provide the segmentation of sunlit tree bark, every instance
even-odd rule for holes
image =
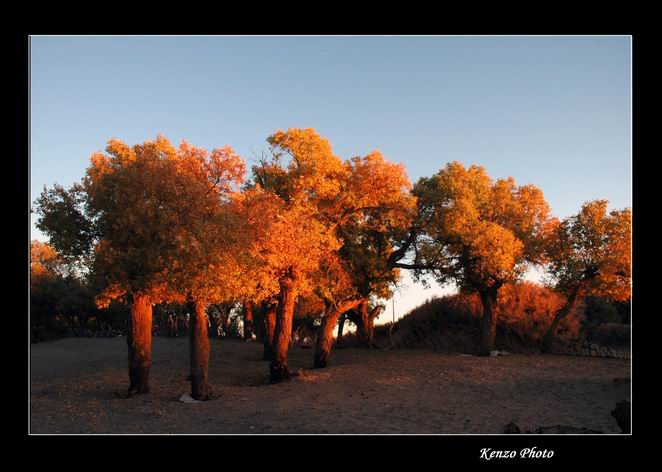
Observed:
[[[263,343],[263,360],[271,360],[273,353],[273,344],[276,322],[277,303],[269,303],[267,306],[264,317],[265,329],[265,333]]]
[[[245,301],[243,305],[243,313],[244,339],[248,340],[252,339],[253,333],[253,316],[252,303],[249,301]]]
[[[206,303],[201,300],[196,300],[190,297],[188,303],[191,316],[190,320],[189,335],[191,387],[191,397],[197,400],[208,400],[212,394],[212,388],[208,381],[208,369],[210,353],[210,343],[208,329],[208,316],[206,312]]]
[[[374,306],[372,310],[368,311],[368,301],[366,300],[358,304],[358,309],[349,311],[348,314],[350,319],[356,326],[358,339],[360,339],[363,345],[367,347],[374,347],[374,322],[383,308],[381,305]]]
[[[337,307],[332,309],[322,318],[322,322],[318,332],[314,360],[314,367],[319,368],[323,368],[327,366],[329,361],[331,348],[333,341],[333,332],[339,318],[346,312],[359,304],[361,300],[352,300],[343,303]]]
[[[277,383],[286,380],[292,376],[287,364],[289,347],[292,334],[292,323],[296,293],[295,279],[292,274],[288,274],[280,280],[280,292],[276,314],[276,319],[274,332],[272,356],[270,366],[270,383]]]
[[[136,394],[149,392],[149,375],[151,364],[152,322],[152,305],[148,297],[138,294],[134,294],[131,303],[131,314],[130,327],[127,338],[128,349],[129,383],[128,394],[131,396]]]

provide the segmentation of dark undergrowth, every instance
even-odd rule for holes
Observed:
[[[375,326],[375,347],[387,349],[431,349],[451,353],[462,353],[474,355],[478,353],[479,321],[482,311],[477,297],[470,295],[452,295],[428,300],[396,322]],[[602,300],[588,299],[560,323],[553,350],[554,354],[630,358],[630,325]],[[540,354],[540,341],[562,300],[543,287],[528,284],[522,288],[510,289],[502,299],[498,314],[496,350],[510,353],[531,354]],[[360,345],[354,333],[343,336],[342,347],[350,347]]]

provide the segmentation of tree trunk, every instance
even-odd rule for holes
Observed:
[[[210,322],[210,323],[211,338],[218,338],[218,321],[216,316],[210,316],[208,315]]]
[[[256,340],[263,344],[266,336],[265,337],[266,326],[264,304],[258,313],[254,315],[254,332],[256,336]]]
[[[314,359],[314,368],[323,368],[327,366],[330,354],[331,347],[333,340],[333,331],[340,315],[339,311],[333,311],[322,318],[321,325],[319,329],[315,352]]]
[[[571,312],[578,302],[581,289],[581,287],[577,287],[572,291],[565,304],[557,311],[551,324],[545,334],[541,342],[541,352],[544,353],[549,352],[552,350],[554,338],[560,321]]]
[[[480,296],[483,312],[480,322],[480,337],[479,356],[489,356],[491,351],[495,350],[497,317],[495,310],[497,301],[497,291],[495,289],[480,292]]]
[[[129,396],[141,393],[145,393],[149,392],[149,373],[151,362],[152,320],[152,304],[148,297],[141,295],[134,294],[131,306],[131,319],[127,337],[128,351],[129,377],[130,383],[128,391]]]
[[[292,322],[296,295],[296,291],[294,277],[289,274],[280,279],[280,289],[279,300],[276,313],[276,320],[274,334],[270,367],[270,383],[277,383],[285,380],[292,376],[287,364],[289,346],[292,335]]]
[[[346,314],[343,313],[340,318],[339,323],[338,332],[337,343],[339,347],[341,345],[344,327],[345,322],[347,318]]]
[[[367,323],[367,330],[369,341],[371,347],[375,347],[374,340],[374,324],[375,320],[379,315],[384,307],[380,305],[374,307],[371,311],[368,316]]]
[[[205,310],[206,304],[198,300],[188,302],[191,313],[189,328],[190,363],[191,373],[191,397],[197,400],[206,400],[210,398],[213,390],[208,382],[208,368],[210,352],[210,342],[208,334],[208,318]]]
[[[248,340],[252,339],[253,333],[253,321],[252,304],[249,300],[244,303],[243,317],[244,325],[244,339]]]
[[[277,303],[272,304],[268,305],[264,316],[265,328],[265,333],[263,345],[264,346],[263,357],[264,360],[271,360],[273,353],[273,343],[276,321]]]
[[[227,337],[229,336],[230,332],[230,325],[229,312],[227,311],[227,307],[223,307],[221,316],[220,321],[221,319],[221,324],[222,336]]]
[[[370,337],[367,324],[368,313],[367,310],[368,308],[367,301],[361,302],[358,307],[358,312],[355,321],[354,319],[357,329],[357,336],[364,346],[369,347],[370,345]]]
[[[359,338],[366,347],[374,347],[374,320],[379,314],[383,306],[375,306],[372,311],[368,314],[368,304],[366,299],[365,301],[360,303],[358,307],[358,314],[353,317],[353,320],[357,327],[357,334]]]
[[[343,315],[343,320],[346,311],[355,307],[360,302],[357,300],[353,300],[341,304],[322,318],[322,322],[318,332],[314,360],[314,367],[319,368],[323,368],[327,366],[333,341],[333,331],[339,318]]]

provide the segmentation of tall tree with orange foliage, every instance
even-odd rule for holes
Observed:
[[[416,206],[415,198],[410,194],[411,185],[402,165],[390,163],[377,150],[364,157],[355,157],[346,163],[347,179],[342,186],[342,193],[338,195],[339,204],[335,222],[336,234],[343,244],[333,259],[327,259],[327,270],[332,269],[324,278],[343,282],[332,285],[327,281],[321,281],[320,286],[334,288],[321,293],[327,306],[318,337],[314,361],[315,367],[325,367],[328,363],[333,337],[333,329],[341,316],[347,313],[356,325],[359,333],[367,346],[371,346],[374,329],[374,321],[381,308],[377,306],[368,313],[368,303],[371,296],[387,298],[390,294],[390,287],[399,280],[399,270],[394,265],[394,236],[408,228]]]
[[[92,266],[93,272],[104,277],[106,289],[98,299],[101,306],[116,298],[125,299],[131,307],[131,326],[127,337],[129,366],[129,395],[149,392],[149,372],[151,364],[152,305],[168,300],[172,295],[167,286],[173,261],[177,259],[179,248],[176,244],[176,231],[167,224],[163,212],[176,211],[176,205],[165,203],[177,199],[171,186],[164,185],[173,174],[176,151],[167,139],[159,135],[156,140],[130,146],[118,140],[109,141],[105,153],[94,153],[82,184],[86,195],[86,207],[99,237]]]
[[[241,236],[241,243],[232,248],[233,258],[240,270],[236,276],[237,286],[234,293],[236,301],[260,307],[265,324],[264,349],[263,358],[270,361],[273,354],[273,346],[279,293],[280,289],[278,264],[282,264],[283,260],[272,259],[270,252],[275,224],[283,207],[283,203],[275,193],[260,186],[253,187],[249,185],[233,201],[232,209],[235,221],[234,232]]]
[[[335,275],[351,269],[346,261],[339,263],[346,256],[339,252],[350,226],[384,233],[395,227],[406,225],[409,211],[416,206],[408,191],[410,186],[402,165],[389,164],[377,150],[364,157],[357,157],[345,162],[335,155],[328,140],[321,137],[312,129],[291,129],[274,133],[267,141],[271,144],[271,159],[264,161],[253,169],[256,186],[273,192],[284,204],[277,224],[282,224],[286,215],[293,215],[296,219],[302,210],[308,215],[307,219],[292,220],[292,224],[300,226],[298,238],[312,237],[311,244],[317,239],[320,250],[305,252],[297,249],[295,238],[289,239],[294,258],[305,258],[310,262],[305,279],[297,293],[315,290],[328,308],[321,327],[321,345],[330,346],[329,337],[339,313],[355,306],[368,296],[372,289],[369,281],[357,290],[355,282],[360,278],[378,278],[376,270],[366,276],[358,274],[340,290],[331,290],[331,282],[325,271],[343,266]],[[290,284],[297,277],[284,272],[279,279],[282,300],[294,303],[282,295],[291,293]],[[272,374],[279,369],[280,360],[272,364]],[[275,333],[283,335],[277,320]],[[293,264],[289,254],[285,265]],[[276,320],[283,319],[279,308]],[[329,352],[325,349],[317,349],[317,353]],[[368,264],[363,264],[362,269],[366,269]],[[393,268],[384,271],[390,274]],[[353,244],[364,244],[358,240]]]
[[[129,395],[148,392],[151,353],[152,305],[160,302],[212,298],[206,290],[210,284],[208,275],[213,272],[216,249],[227,234],[220,210],[221,198],[243,174],[243,162],[228,148],[218,149],[207,155],[206,151],[183,144],[176,150],[165,137],[160,136],[155,140],[130,147],[118,140],[109,141],[105,153],[94,153],[82,183],[65,190],[57,187],[50,191],[45,189],[38,201],[38,211],[41,215],[38,225],[64,253],[76,257],[87,256],[91,271],[105,288],[97,300],[102,307],[116,297],[128,301],[131,308],[131,326],[127,339],[129,355]],[[200,314],[201,322],[194,325],[205,331],[204,311],[196,305],[194,319]],[[203,337],[202,331],[191,330],[198,335],[192,341],[192,346]],[[192,347],[193,359],[197,355]]]
[[[543,353],[551,349],[559,322],[571,312],[579,301],[588,295],[598,296],[614,301],[627,301],[631,295],[631,212],[629,208],[607,212],[608,201],[604,200],[596,200],[585,203],[577,214],[556,223],[548,238],[546,247],[547,267],[551,285],[565,297],[565,303],[556,313],[541,343]]]
[[[235,231],[238,222],[231,208],[232,202],[244,177],[245,169],[243,162],[229,146],[214,149],[211,153],[182,141],[178,149],[171,148],[160,185],[161,223],[167,227],[174,247],[171,257],[169,271],[162,274],[162,280],[172,300],[180,296],[180,301],[186,301],[191,314],[189,331],[191,376],[191,396],[198,400],[208,400],[213,392],[208,380],[208,366],[210,351],[207,305],[233,301],[241,283],[239,262],[234,258],[237,247],[243,244],[242,234]]]
[[[548,207],[541,190],[532,185],[517,186],[513,178],[492,180],[481,166],[464,167],[460,162],[451,162],[431,178],[420,178],[413,192],[419,198],[422,232],[414,247],[413,261],[409,263],[396,263],[397,267],[413,269],[416,277],[431,273],[440,284],[455,282],[463,289],[477,292],[480,296],[483,312],[480,327],[480,355],[488,355],[495,347],[496,325],[496,307],[499,290],[504,284],[518,279],[529,264],[536,264],[542,262],[545,232],[549,224]]]
[[[338,234],[344,243],[340,253],[351,269],[353,286],[363,299],[356,309],[349,311],[350,318],[356,325],[360,336],[366,346],[371,346],[374,334],[374,321],[384,307],[377,305],[368,311],[369,297],[386,298],[391,296],[390,288],[399,280],[400,271],[395,265],[404,249],[400,239],[411,230],[416,211],[416,199],[411,193],[411,185],[403,165],[388,162],[379,151],[374,151],[363,158],[355,157],[348,162],[349,176],[342,218],[338,227]]]
[[[321,137],[312,129],[291,129],[287,131],[278,131],[266,139],[271,147],[269,157],[253,168],[256,195],[269,198],[271,218],[261,217],[262,224],[268,227],[261,238],[256,251],[270,274],[278,282],[279,290],[270,367],[270,382],[275,383],[286,379],[292,375],[287,366],[287,353],[291,337],[293,312],[297,296],[311,292],[315,287],[314,278],[324,258],[339,248],[340,244],[335,234],[335,222],[343,182],[347,176],[347,171],[341,159],[333,154],[329,141]]]
[[[337,249],[337,242],[333,234],[329,232],[328,228],[318,220],[315,207],[301,202],[295,205],[288,205],[276,198],[272,203],[276,213],[275,218],[263,220],[267,230],[263,234],[263,238],[258,239],[253,247],[255,256],[262,260],[266,269],[265,276],[278,283],[277,305],[272,345],[272,356],[270,366],[270,382],[275,383],[286,379],[292,375],[287,366],[288,350],[290,343],[295,302],[298,295],[309,293],[313,290],[313,275],[318,269],[321,259],[328,253]]]
[[[104,294],[98,301],[102,305],[112,298],[125,296],[131,307],[131,328],[127,339],[129,350],[129,395],[147,392],[149,388],[149,369],[151,362],[151,328],[152,302],[160,297],[157,279],[160,273],[167,269],[164,261],[170,246],[170,241],[163,237],[159,220],[160,207],[153,195],[159,194],[160,166],[165,151],[163,139],[131,147],[117,140],[110,140],[105,153],[94,153],[82,183],[65,190],[57,186],[50,191],[45,189],[37,203],[41,217],[37,226],[48,235],[56,248],[71,257],[89,255],[88,264],[106,288]]]

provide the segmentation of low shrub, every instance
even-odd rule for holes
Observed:
[[[474,353],[478,351],[479,320],[482,315],[482,308],[478,294],[456,294],[442,297],[429,299],[396,322],[392,330],[380,330],[375,333],[379,344],[400,348],[419,348],[436,349],[452,352]],[[498,321],[497,330],[496,349],[512,352],[537,352],[540,340],[549,326],[556,311],[563,305],[563,299],[553,291],[545,287],[529,282],[524,282],[519,284],[504,286],[500,292],[497,310]],[[561,322],[558,331],[558,337],[565,339],[572,339],[578,337],[581,329],[582,311],[580,306]]]

